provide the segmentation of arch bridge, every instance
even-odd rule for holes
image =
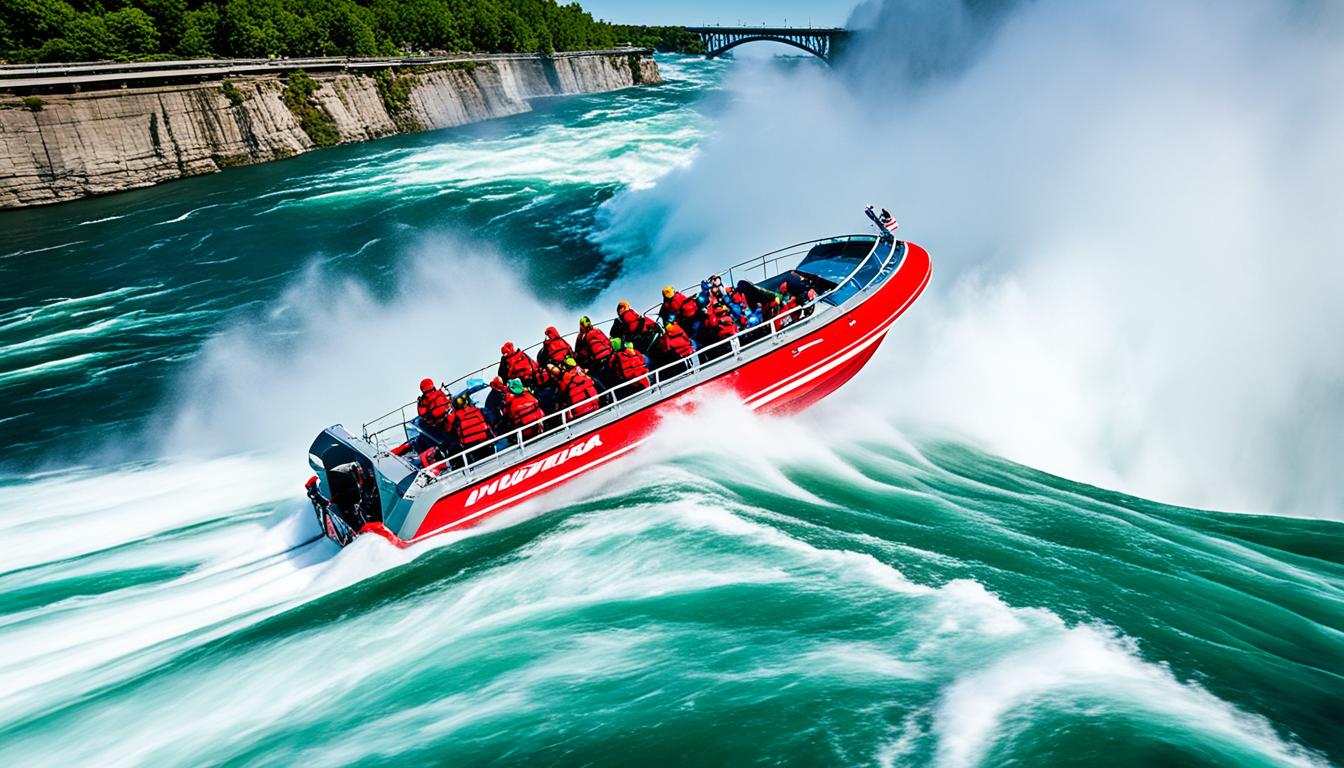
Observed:
[[[793,46],[812,54],[830,64],[850,33],[841,28],[744,27],[713,27],[687,27],[688,31],[698,36],[704,46],[707,58],[714,58],[742,44],[757,41],[771,41]]]

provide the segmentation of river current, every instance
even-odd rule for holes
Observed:
[[[607,318],[619,296],[655,298],[661,284],[699,278],[657,238],[674,213],[641,214],[640,195],[692,170],[738,100],[754,98],[733,68],[816,67],[659,56],[664,85],[539,102],[532,113],[448,131],[396,137],[82,202],[0,215],[0,424],[5,440],[0,492],[0,763],[27,765],[817,764],[894,765],[1324,765],[1344,760],[1344,526],[1326,520],[1174,506],[1013,463],[979,441],[874,408],[871,394],[908,351],[899,322],[866,375],[804,416],[762,419],[721,401],[669,423],[631,459],[530,504],[483,530],[402,553],[375,539],[339,551],[316,534],[304,493],[306,442],[327,423],[357,425],[410,398],[420,376],[447,378],[491,359],[505,338],[530,344],[548,323],[569,327],[584,310]],[[861,198],[851,217],[798,223],[805,237],[861,228]],[[740,236],[767,250],[790,242],[743,221]]]

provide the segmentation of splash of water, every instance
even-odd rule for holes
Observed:
[[[620,250],[642,241],[655,255],[648,262],[698,273],[762,240],[797,241],[846,227],[863,202],[878,199],[898,213],[908,237],[929,246],[937,259],[934,289],[902,329],[899,354],[882,353],[874,366],[900,393],[875,406],[899,418],[951,427],[999,452],[1036,466],[1185,503],[1323,516],[1344,516],[1344,482],[1334,466],[1344,447],[1344,363],[1332,350],[1344,327],[1337,291],[1344,265],[1334,254],[1344,240],[1344,220],[1333,213],[1335,180],[1344,172],[1344,91],[1344,15],[1336,4],[1129,3],[1116,6],[1045,1],[1005,6],[996,12],[929,13],[932,3],[891,1],[864,14],[875,24],[854,65],[838,74],[739,72],[752,81],[696,164],[648,190],[627,192],[611,202],[603,242]]]

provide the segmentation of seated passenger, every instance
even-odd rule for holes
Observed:
[[[442,440],[448,432],[449,416],[449,400],[441,388],[437,387],[432,379],[426,378],[420,382],[421,395],[417,398],[417,408],[420,428],[430,432],[432,437]]]
[[[797,311],[798,303],[787,282],[782,282],[779,287],[778,305],[775,310],[775,326],[778,331],[787,327],[798,319],[799,315]]]
[[[565,361],[567,369],[562,376],[560,388],[567,403],[571,406],[566,415],[567,420],[572,420],[597,410],[601,407],[598,390],[593,379],[585,373],[572,357]]]
[[[539,366],[544,367],[550,364],[560,365],[568,357],[573,356],[573,350],[568,342],[560,335],[555,326],[545,328],[545,339],[537,356],[537,362]]]
[[[731,312],[725,303],[719,303],[708,308],[704,328],[705,344],[711,344],[726,339],[734,335],[738,330]]]
[[[501,348],[501,359],[497,373],[498,377],[505,380],[517,378],[532,385],[538,365],[523,350],[517,349],[512,342],[506,342]]]
[[[620,334],[628,344],[633,344],[641,352],[652,349],[660,333],[660,329],[654,320],[644,316],[627,307],[618,317],[622,330]]]
[[[521,433],[524,438],[534,437],[542,432],[542,426],[541,421],[544,416],[539,402],[533,394],[527,390],[519,379],[513,379],[508,384],[509,395],[506,408],[508,425],[510,430],[533,425]]]
[[[695,352],[695,344],[688,334],[676,323],[670,323],[665,327],[663,335],[660,339],[660,349],[664,354],[664,358],[668,361],[690,357]]]
[[[664,299],[660,313],[660,318],[665,325],[670,322],[677,322],[692,333],[699,322],[700,310],[695,300],[685,296],[669,285],[664,287],[663,294]]]
[[[610,337],[622,336],[625,332],[625,324],[622,318],[627,310],[631,309],[628,301],[623,300],[618,303],[615,317],[607,334]]]
[[[490,391],[485,400],[484,412],[491,427],[497,430],[504,417],[508,390],[502,378],[496,376],[489,384]]]
[[[648,363],[643,354],[629,344],[624,344],[616,354],[617,370],[621,382],[618,386],[617,393],[618,399],[630,396],[650,386]]]
[[[604,332],[593,326],[591,321],[586,315],[580,318],[579,334],[576,340],[577,352],[575,358],[579,364],[601,377],[599,372],[607,368],[611,357],[613,353],[609,339]]]
[[[454,408],[451,414],[450,432],[460,446],[460,450],[468,450],[465,462],[469,464],[491,455],[494,447],[492,441],[494,435],[483,412],[466,396],[458,396],[454,402]]]

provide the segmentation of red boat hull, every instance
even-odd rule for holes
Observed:
[[[606,464],[637,448],[652,434],[666,413],[691,409],[704,395],[731,394],[753,409],[773,413],[795,412],[813,404],[848,382],[871,358],[890,327],[920,294],[931,276],[931,263],[926,250],[908,242],[906,255],[896,273],[860,304],[804,336],[783,343],[773,351],[692,388],[581,435],[565,445],[488,476],[436,499],[410,540],[400,538],[380,524],[367,525],[361,532],[378,534],[402,547],[435,535],[475,526],[515,505]]]

